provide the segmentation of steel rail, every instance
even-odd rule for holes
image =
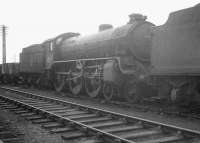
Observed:
[[[167,129],[175,131],[178,133],[182,133],[184,135],[195,137],[200,137],[200,132],[198,131],[184,128],[158,122],[137,117],[134,117],[118,113],[105,110],[99,109],[89,106],[87,106],[71,102],[65,101],[55,98],[47,97],[40,95],[35,94],[22,91],[5,87],[0,87],[1,89],[8,90],[8,91],[20,94],[22,94],[35,99],[42,99],[45,101],[55,102],[64,105],[69,105],[73,107],[77,107],[82,109],[86,109],[90,111],[102,113],[101,114],[109,115],[123,119],[127,119],[125,120],[130,121],[140,122],[144,124],[153,125],[151,126],[159,127],[163,129]],[[20,102],[18,103],[23,104],[28,107],[34,108],[37,110],[42,112],[46,112],[47,114],[52,116],[56,116],[61,119],[74,124],[80,127],[84,130],[87,131],[92,131],[94,134],[94,132],[98,134],[98,136],[105,137],[105,136],[116,140],[119,142],[128,143],[135,143],[134,141],[126,139],[98,129],[88,125],[72,120],[68,118],[57,115],[51,112],[46,111],[40,108],[35,107],[25,103],[15,100],[15,102]],[[2,96],[0,97],[6,98],[10,100],[14,100],[8,97]]]
[[[117,141],[120,141],[122,143],[136,143],[136,142],[128,140],[112,134],[108,133],[98,129],[94,128],[90,126],[88,126],[79,122],[75,121],[65,117],[60,116],[51,112],[49,112],[40,108],[38,108],[28,104],[22,102],[9,97],[8,97],[1,95],[0,94],[0,98],[3,98],[10,101],[10,102],[14,102],[21,105],[28,107],[41,112],[49,115],[60,119],[61,120],[66,121],[79,126],[80,127],[84,130],[86,131],[89,130],[97,133],[98,136],[102,136],[102,135],[113,138],[114,139]]]

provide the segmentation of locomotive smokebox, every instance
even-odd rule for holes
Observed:
[[[114,27],[110,24],[101,24],[99,27],[99,32],[109,29],[112,29]]]
[[[128,24],[131,24],[135,22],[136,21],[145,21],[147,18],[148,17],[141,14],[135,13],[129,15],[129,20]]]

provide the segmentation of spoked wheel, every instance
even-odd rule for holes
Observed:
[[[80,94],[80,93],[82,90],[83,85],[83,81],[82,77],[73,77],[75,78],[71,78],[69,81],[69,89],[72,94],[76,96],[76,95]]]
[[[65,76],[58,74],[57,74],[55,78],[55,80],[53,84],[55,89],[57,92],[61,92],[64,88],[65,84]]]
[[[96,78],[86,78],[85,81],[85,90],[88,95],[92,98],[94,98],[98,96],[101,90],[101,80]]]
[[[104,82],[103,87],[103,95],[106,100],[109,101],[114,98],[115,90],[115,88],[113,84],[109,82]]]

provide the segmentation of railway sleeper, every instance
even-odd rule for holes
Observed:
[[[108,121],[104,122],[106,121],[94,123],[89,123],[86,125],[92,126],[94,128],[107,127],[115,125],[121,125],[125,123],[123,121],[115,120],[110,120]]]
[[[14,105],[8,104],[6,104],[1,106],[0,107],[6,109],[10,109],[14,108],[15,109],[19,107]]]
[[[48,102],[44,101],[36,101],[38,100],[31,101],[28,99],[24,100],[21,100],[19,101],[32,105],[36,104],[34,105],[41,104],[46,104]]]
[[[67,127],[63,125],[63,127],[61,127],[50,129],[50,133],[62,133],[76,130],[76,129],[69,127]]]
[[[1,100],[0,99],[0,104],[5,104],[6,102],[7,101]]]
[[[137,131],[139,130],[134,130],[126,132],[120,132],[115,134],[117,135],[124,138],[133,140],[135,138],[140,138],[138,137],[144,138],[146,136],[151,136],[155,135],[162,134],[162,131],[158,129],[152,128],[154,129],[147,129],[141,130]]]
[[[50,123],[46,123],[41,126],[46,129],[58,128],[63,126],[63,124],[62,123],[54,122],[48,122]]]
[[[26,98],[22,99],[24,98],[18,99],[23,102],[30,103],[30,104],[33,103],[33,104],[38,103],[48,103],[48,102],[43,100],[37,99],[33,97],[34,98],[31,97],[27,97],[29,98]]]
[[[39,124],[43,123],[52,122],[52,120],[45,117],[41,115],[37,114],[33,112],[26,112],[28,113],[24,113],[19,116],[21,116],[27,120],[33,121],[32,122],[32,123]]]
[[[54,107],[58,106],[50,103],[39,104],[41,103],[39,103],[33,104],[27,103],[30,105],[38,108],[41,107],[39,108],[51,107],[56,106]]]
[[[64,113],[55,113],[58,114],[59,116],[68,117],[66,116],[76,115],[87,114],[87,113],[83,111],[79,111],[75,110],[76,111],[68,111]]]
[[[7,102],[5,100],[1,99],[0,100],[0,105],[7,104]]]
[[[138,125],[132,124],[128,124],[119,126],[118,125],[116,126],[107,127],[106,129],[106,127],[100,128],[98,128],[106,132],[113,133],[121,132],[126,131],[134,130],[138,129],[142,129],[144,127],[142,125],[136,124]]]
[[[14,143],[14,141],[18,141],[22,140],[19,136],[15,135],[13,135],[13,132],[12,134],[11,132],[6,134],[0,135],[0,138],[3,142],[8,143],[6,142],[11,142],[12,141]]]
[[[69,108],[71,109],[63,109],[54,111],[54,110],[50,112],[52,112],[56,114],[62,114],[68,112],[78,111],[75,109]],[[48,108],[47,111],[49,111]]]
[[[13,112],[17,112],[24,111],[24,108],[19,107],[15,109],[8,109]]]
[[[102,117],[96,116],[98,117],[94,117],[85,119],[78,119],[74,120],[82,123],[90,123],[97,122],[110,120],[112,118],[106,117]]]
[[[94,117],[98,116],[95,114],[87,113],[85,114],[81,115],[83,114],[79,115],[73,115],[67,117],[73,120],[85,119]]]
[[[56,110],[55,112],[51,111],[54,113],[59,113],[59,111],[64,112],[65,112],[78,111],[78,110],[74,108],[70,108],[66,110],[64,110],[60,109],[62,110]]]
[[[11,106],[9,106],[9,104],[6,104],[6,105],[1,105],[0,108],[4,109],[8,107],[11,107]],[[13,106],[12,106],[13,107]]]
[[[34,116],[38,115],[36,113],[32,112],[28,111],[30,112],[20,114],[20,116],[26,118],[27,117]]]
[[[14,110],[15,114],[21,114],[30,113],[30,111],[29,110],[21,109],[23,110],[15,111]]]
[[[76,139],[87,136],[85,133],[77,130],[68,132],[62,134],[61,137],[65,140],[71,140]]]
[[[0,125],[0,131],[5,130],[5,126]]]
[[[62,110],[67,110],[72,108],[68,107],[64,107],[60,106],[62,107],[49,107],[46,109],[47,108],[42,108],[48,111],[54,112]]]
[[[12,134],[12,132],[8,130],[3,130],[5,131],[0,131],[0,137],[10,135]]]
[[[14,109],[18,109],[19,107],[14,105],[12,106],[4,107],[4,109],[10,110]]]
[[[44,117],[40,115],[36,115],[34,116],[26,117],[27,120],[31,120],[31,121],[40,119],[44,119]]]
[[[162,143],[171,142],[175,142],[177,143],[179,141],[186,141],[183,137],[183,136],[175,134],[167,135],[160,134],[151,136],[136,138],[133,140],[140,143]]]
[[[2,143],[18,143],[22,142],[22,139],[18,137],[11,137],[9,138],[4,138],[0,139],[4,142]]]
[[[43,118],[39,119],[32,121],[32,123],[37,124],[42,124],[46,123],[53,122],[53,120],[46,118]]]
[[[50,103],[45,103],[39,104],[41,103],[37,103],[33,104],[29,104],[35,107],[39,107],[43,108],[41,107],[45,108],[46,106],[46,108],[51,107],[55,107],[53,106],[57,107],[61,107],[61,105]]]
[[[90,137],[92,138],[88,138],[84,139],[84,137],[81,141],[81,143],[105,143],[105,141],[98,139],[94,138],[96,137]]]

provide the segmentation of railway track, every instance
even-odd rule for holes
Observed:
[[[105,103],[118,106],[118,107],[127,108],[131,108],[144,112],[150,111],[150,112],[158,114],[165,114],[169,116],[171,115],[185,118],[198,119],[199,121],[200,117],[200,105],[194,105],[193,107],[185,106],[183,107],[177,106],[173,104],[168,104],[158,100],[152,100],[147,99],[145,100],[141,103],[130,103],[126,101],[120,101],[117,99],[115,99],[111,101],[107,101],[104,99],[99,98],[95,99],[91,99],[91,98],[86,96],[82,96],[76,97],[69,93],[68,94],[67,92],[67,97],[74,98],[78,98],[82,100],[91,100],[95,102]],[[65,94],[66,97],[66,93],[62,93]]]
[[[179,107],[175,105],[169,104],[164,103],[159,101],[154,101],[150,100],[150,101],[146,99],[145,102],[139,103],[131,103],[124,101],[120,101],[117,99],[118,100],[107,101],[103,99],[99,98],[95,99],[92,99],[86,96],[82,96],[76,97],[69,93],[67,93],[67,96],[67,97],[72,98],[78,98],[82,100],[91,100],[94,102],[99,102],[104,104],[105,103],[109,105],[115,105],[119,107],[126,108],[132,108],[141,112],[151,112],[157,114],[170,116],[174,116],[186,118],[195,119],[200,119],[200,115],[199,108],[200,110],[200,105],[190,108],[188,106],[186,107]],[[62,95],[58,95],[61,97],[66,97],[66,93],[61,93],[64,94],[65,94],[64,96]],[[10,88],[9,86],[8,88]]]
[[[56,133],[60,134],[64,140],[79,139],[85,138],[85,143],[109,142],[126,143],[191,143],[195,143],[200,142],[200,132],[170,125],[130,116],[108,111],[70,102],[60,100],[17,90],[9,88],[0,88],[16,94],[0,95],[0,106],[15,112],[15,113],[28,119],[35,123],[41,124],[41,126],[47,129],[52,133]]]
[[[0,123],[0,143],[19,143],[23,142],[22,135],[22,134],[17,131],[17,130],[12,127],[11,126],[9,122],[5,120],[2,120],[1,118]]]

